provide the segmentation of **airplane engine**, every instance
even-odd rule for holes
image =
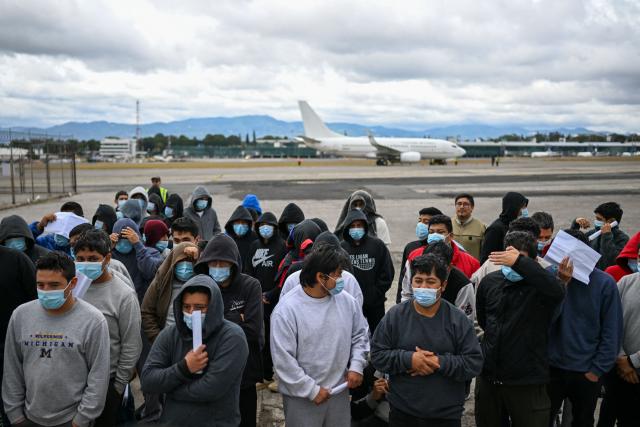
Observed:
[[[421,156],[419,152],[404,152],[400,154],[400,161],[403,163],[413,163],[420,162],[421,158]]]

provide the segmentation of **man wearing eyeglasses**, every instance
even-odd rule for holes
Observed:
[[[455,240],[463,246],[468,253],[479,260],[482,241],[486,230],[486,225],[476,218],[472,216],[475,204],[472,194],[461,193],[455,197],[455,217],[453,223],[453,231],[455,236]]]

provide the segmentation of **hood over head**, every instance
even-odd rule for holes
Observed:
[[[640,231],[631,237],[619,254],[616,259],[616,264],[627,268],[629,259],[636,259],[638,255],[638,250],[640,247]]]
[[[377,217],[383,217],[377,213],[375,202],[371,194],[364,190],[357,190],[351,194],[344,204],[339,217],[335,231],[336,236],[342,236],[344,231],[347,227],[347,216],[351,210],[354,210],[353,205],[355,201],[360,200],[364,202],[364,206],[362,211],[365,215],[371,235],[376,235],[376,230],[377,232],[375,221]]]
[[[262,215],[262,211],[258,197],[254,194],[247,194],[244,198],[242,204],[242,206],[248,209],[253,209],[258,215]]]
[[[320,228],[311,220],[304,220],[295,226],[292,233],[293,244],[293,248],[296,254],[299,254],[307,249],[321,233]]]
[[[7,239],[20,237],[24,237],[28,248],[30,249],[34,246],[35,242],[33,235],[26,222],[20,215],[9,215],[11,216],[4,217],[0,223],[0,244],[4,244]]]
[[[135,222],[128,218],[123,218],[115,222],[113,229],[113,233],[121,233],[121,231],[125,228],[130,228],[134,230],[138,235],[140,237],[142,237],[137,224]]]
[[[365,236],[367,236],[369,227],[365,213],[363,211],[356,209],[352,209],[354,210],[349,211],[345,219],[344,223],[344,227],[342,230],[342,235],[343,239],[352,242],[353,240],[349,234],[349,226],[354,222],[359,220],[364,222]]]
[[[278,228],[284,236],[290,234],[287,228],[287,224],[292,223],[297,224],[301,222],[305,219],[304,213],[300,207],[294,203],[289,203],[284,209],[278,221]]]
[[[153,193],[152,192],[149,196],[149,202],[154,203],[157,214],[162,215],[164,210],[165,205],[160,195]]]
[[[528,205],[528,200],[525,196],[520,193],[516,192],[509,192],[504,195],[502,202],[502,211],[499,217],[507,224],[518,217],[519,214],[522,207]]]
[[[312,221],[320,228],[322,232],[328,231],[328,227],[325,221],[319,218],[311,218]]]
[[[129,192],[129,200],[131,200],[134,195],[138,195],[138,194],[143,196],[145,201],[143,208],[144,211],[146,211],[147,204],[149,200],[148,195],[145,189],[142,186],[138,186],[134,188]]]
[[[145,242],[145,246],[154,247],[163,237],[168,236],[169,232],[168,228],[164,222],[160,220],[150,220],[146,222],[144,228]]]
[[[322,233],[318,235],[314,242],[314,245],[324,243],[322,244],[327,244],[332,246],[333,247],[337,248],[341,247],[339,239],[335,235],[334,233],[327,231],[323,231]]]
[[[218,233],[212,237],[207,244],[200,256],[197,263],[194,268],[194,271],[199,274],[208,274],[209,270],[208,263],[212,261],[226,261],[232,263],[232,277],[237,273],[242,271],[242,263],[240,254],[236,242],[229,236],[222,233]]]
[[[220,329],[224,322],[224,306],[222,296],[219,288],[214,281],[209,275],[200,274],[193,277],[186,282],[180,290],[173,303],[174,317],[176,321],[176,327],[181,337],[188,340],[192,339],[193,332],[185,325],[182,308],[182,300],[185,290],[200,287],[208,290],[209,296],[209,303],[203,327],[202,335],[203,341],[216,333]]]
[[[92,218],[92,225],[96,225],[95,224],[97,220],[102,221],[106,228],[107,234],[111,234],[115,223],[117,221],[117,217],[115,209],[112,206],[104,204],[100,204]]]
[[[183,212],[184,208],[182,198],[178,194],[172,193],[167,199],[166,207],[172,208],[174,212],[173,218],[179,218],[183,216]]]
[[[375,202],[371,194],[364,190],[357,190],[350,195],[348,208],[349,210],[354,209],[353,205],[356,200],[360,200],[364,202],[364,206],[363,210],[367,216],[372,215],[376,215],[377,213]]]
[[[274,226],[277,229],[278,224],[276,216],[271,212],[264,212],[256,221],[254,227],[254,231],[259,234],[259,229],[260,225],[267,224]],[[277,234],[277,230],[276,231],[275,229],[274,235]]]
[[[212,204],[212,196],[205,186],[197,186],[192,193],[189,202],[191,207],[195,210],[195,206],[194,205],[195,201],[201,198],[205,198],[208,200],[208,204],[207,208],[211,208]]]
[[[135,199],[128,199],[120,209],[124,217],[133,220],[136,224],[140,224],[142,220],[143,214],[143,210]]]
[[[253,221],[253,218],[250,213],[246,208],[242,206],[238,206],[233,212],[229,219],[225,225],[225,229],[226,233],[232,236],[235,236],[235,233],[233,229],[233,222],[239,220],[243,220],[248,222],[250,228]]]

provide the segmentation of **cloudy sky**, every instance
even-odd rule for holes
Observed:
[[[305,98],[327,121],[347,121],[417,128],[451,124],[542,124],[626,131],[640,131],[640,2],[636,0],[520,0],[312,1],[108,0],[76,1],[0,0],[0,125],[48,125],[71,121],[105,120],[130,123],[135,121],[135,99],[142,100],[141,122],[168,121],[193,117],[268,114],[283,120],[299,120],[296,100]]]

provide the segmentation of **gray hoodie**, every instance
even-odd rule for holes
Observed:
[[[223,318],[223,301],[219,288],[209,275],[196,275],[185,283],[175,300],[173,306],[176,323],[163,329],[154,342],[142,372],[142,390],[147,393],[166,393],[166,403],[159,423],[170,426],[236,426],[240,423],[239,400],[240,386],[242,375],[248,354],[248,348],[244,333],[240,327]],[[182,296],[186,288],[202,287],[207,288],[211,296],[206,317],[203,326],[202,338],[210,361],[201,374],[190,374],[184,357],[192,348],[192,332],[183,321]]]
[[[211,239],[213,235],[220,232],[221,228],[218,220],[216,211],[212,207],[212,198],[210,192],[203,186],[197,186],[194,190],[190,198],[189,205],[184,211],[183,216],[195,221],[199,228],[199,235],[201,239],[207,241]],[[208,200],[208,204],[204,211],[199,212],[194,208],[195,201],[206,196]]]

